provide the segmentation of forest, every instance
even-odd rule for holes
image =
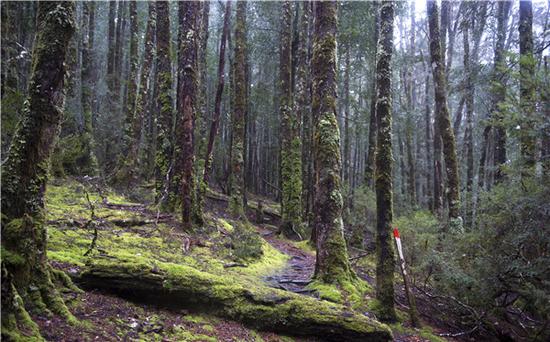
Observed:
[[[274,1],[162,1],[110,0],[106,1],[1,1],[1,340],[11,341],[550,341],[550,0]]]

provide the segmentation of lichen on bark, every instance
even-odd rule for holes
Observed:
[[[291,3],[288,1],[284,1],[281,6],[282,12],[281,20],[279,77],[280,87],[280,112],[282,140],[281,147],[281,199],[282,215],[281,232],[286,236],[292,238],[302,238],[302,217],[301,200],[302,186],[301,143],[299,138],[300,134],[300,119],[296,110],[293,110],[292,95],[292,70],[291,51],[292,29],[292,20]]]
[[[244,180],[244,155],[245,133],[246,91],[245,63],[246,45],[246,11],[247,3],[244,1],[238,1],[237,6],[235,33],[234,66],[233,65],[234,75],[234,90],[233,94],[234,98],[234,108],[232,114],[231,170],[230,183],[231,196],[229,206],[233,215],[246,219],[244,211],[244,193],[245,189]]]
[[[376,83],[377,95],[375,111],[377,122],[377,132],[375,182],[377,208],[376,241],[376,255],[377,259],[376,272],[376,296],[380,303],[380,308],[377,313],[378,317],[384,321],[396,321],[396,316],[394,305],[394,281],[395,259],[391,235],[392,230],[393,210],[392,167],[393,163],[392,146],[392,102],[391,79],[392,75],[391,62],[393,51],[393,32],[395,3],[389,1],[381,4],[379,9],[380,19],[380,35],[378,41],[376,71],[377,85]]]
[[[33,50],[32,74],[29,86],[29,97],[25,104],[24,117],[12,141],[7,159],[2,166],[2,299],[2,338],[7,340],[20,338],[42,340],[38,330],[26,311],[26,307],[38,311],[58,314],[74,323],[75,319],[68,310],[52,282],[52,278],[46,255],[47,233],[44,223],[44,195],[48,176],[49,160],[59,129],[64,103],[64,92],[65,61],[69,41],[74,31],[74,18],[75,6],[74,2],[39,2],[38,9],[36,44]]]
[[[315,10],[315,28],[312,65],[313,85],[312,111],[314,118],[314,135],[313,142],[316,186],[315,184],[314,227],[316,238],[317,254],[315,272],[315,278],[322,282],[335,284],[355,280],[356,276],[349,264],[347,249],[343,233],[342,209],[343,203],[340,174],[341,168],[340,143],[340,136],[336,116],[336,35],[337,15],[336,2],[331,1],[317,3]]]

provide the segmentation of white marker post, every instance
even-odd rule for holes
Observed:
[[[414,296],[410,293],[409,282],[408,276],[406,271],[405,262],[400,235],[396,226],[393,231],[400,260],[400,267],[403,278],[405,289],[406,294],[410,309],[409,314],[410,314],[411,322],[412,326],[416,327],[420,327],[420,322],[417,315],[416,304]]]

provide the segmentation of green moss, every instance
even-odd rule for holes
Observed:
[[[174,333],[171,337],[178,341],[190,342],[194,341],[207,342],[217,342],[217,338],[213,337],[207,335],[195,333],[188,331],[185,327],[181,326],[175,326],[174,329]]]
[[[257,278],[276,273],[277,271],[282,269],[286,266],[289,256],[280,252],[276,249],[272,247],[268,242],[262,241],[262,256],[254,262],[249,264],[248,263],[248,267],[238,269],[237,272],[246,275],[253,276]]]
[[[321,282],[316,281],[311,283],[307,286],[307,289],[317,291],[319,298],[325,300],[336,303],[343,303],[343,297],[340,290],[334,285],[330,284],[326,284]]]

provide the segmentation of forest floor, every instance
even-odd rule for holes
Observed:
[[[335,301],[342,300],[333,290],[312,286],[311,279],[315,264],[315,253],[306,241],[298,242],[288,240],[276,235],[277,215],[266,215],[264,223],[253,225],[263,239],[262,246],[263,255],[259,259],[243,262],[234,258],[230,239],[234,222],[228,212],[222,195],[210,196],[206,204],[206,225],[194,233],[184,232],[175,216],[158,213],[155,208],[146,205],[150,198],[134,201],[85,180],[53,180],[49,186],[46,197],[49,241],[48,254],[52,266],[73,275],[79,273],[91,257],[128,257],[137,259],[146,258],[165,262],[185,264],[212,274],[236,276],[253,284],[257,283],[325,300]],[[91,289],[81,292],[64,291],[64,296],[69,308],[82,324],[73,327],[60,318],[34,315],[44,337],[50,341],[315,341],[315,339],[290,337],[252,329],[239,323],[206,314],[192,308],[176,310]],[[423,329],[413,329],[408,323],[405,302],[401,286],[396,286],[400,322],[390,325],[396,341],[443,341],[438,335],[449,327],[433,316],[431,305],[419,300],[419,309],[424,325]],[[374,255],[352,259],[356,272],[367,284],[361,301],[368,304],[374,295]],[[262,198],[265,207],[273,212],[277,210],[276,205]],[[366,306],[360,310],[369,317],[376,317]],[[97,231],[96,245],[90,250],[95,231]],[[343,304],[350,305],[344,295]],[[249,210],[252,219],[255,212]]]

